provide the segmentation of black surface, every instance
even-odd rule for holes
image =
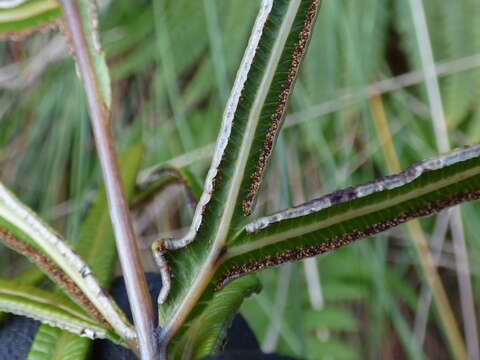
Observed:
[[[224,351],[237,350],[259,350],[259,345],[257,339],[245,320],[241,315],[237,315],[232,322],[232,326],[227,333],[227,339]],[[122,360],[134,360],[136,358],[132,352],[107,340],[95,340],[92,352],[92,359],[99,360],[115,359]],[[126,292],[126,288],[122,277],[115,279],[110,292],[120,307],[126,314],[128,318],[132,321],[132,317]],[[153,273],[147,273],[146,275],[150,291],[155,308],[155,314],[158,308],[156,299],[157,299],[161,286],[161,278],[159,274]]]
[[[0,360],[24,360],[28,354],[34,337],[40,324],[39,322],[25,317],[13,316],[4,323],[0,325]]]
[[[223,351],[244,350],[261,350],[257,339],[255,335],[246,321],[239,313],[235,317],[230,328],[227,332],[227,338],[225,346]]]
[[[122,360],[133,360],[137,359],[131,351],[121,346],[115,344],[108,340],[101,339],[99,340],[95,340],[92,348],[91,359],[94,360],[105,360],[109,359]],[[110,293],[120,307],[125,313],[128,318],[131,322],[133,321],[123,277],[118,277],[113,281],[111,288]],[[158,310],[157,298],[161,288],[161,278],[159,274],[153,273],[146,273],[149,291],[150,292],[155,309],[154,313],[156,314]]]

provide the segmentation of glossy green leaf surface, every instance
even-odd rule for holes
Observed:
[[[98,338],[107,338],[117,343],[121,343],[121,338],[109,329],[101,325],[89,316],[80,308],[66,297],[59,295],[55,295],[39,289],[12,281],[8,281],[0,280],[0,310],[33,318],[42,322],[91,339]]]
[[[16,1],[5,2],[4,6],[0,6],[0,38],[21,38],[55,23],[62,15],[62,11],[57,1],[53,0],[31,0],[27,1]]]

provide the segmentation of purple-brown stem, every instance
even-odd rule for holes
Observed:
[[[126,200],[124,194],[117,162],[110,122],[110,113],[102,97],[97,77],[93,66],[83,28],[77,3],[73,0],[61,0],[70,37],[81,79],[83,83],[89,108],[94,135],[107,195],[110,215],[115,236],[118,253],[124,276],[129,300],[138,337],[139,349],[142,360],[153,360],[156,356],[156,343],[154,339],[154,316],[152,303],[149,294]]]

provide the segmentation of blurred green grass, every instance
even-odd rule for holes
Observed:
[[[329,192],[389,173],[375,128],[369,100],[374,90],[380,91],[395,148],[402,167],[437,154],[428,100],[421,74],[421,63],[408,0],[324,1],[311,44],[296,85],[286,121],[258,201],[257,214],[266,214]],[[113,122],[118,149],[140,141],[147,147],[145,167],[170,161],[187,167],[203,179],[208,166],[209,150],[216,137],[226,99],[240,61],[258,5],[256,0],[181,0],[145,1],[118,0],[109,3],[101,14],[102,37],[113,79]],[[437,318],[431,309],[423,347],[414,331],[423,281],[404,225],[372,240],[363,241],[316,259],[315,263],[290,265],[260,273],[265,290],[245,303],[242,309],[265,348],[310,359],[450,358]],[[99,172],[81,86],[63,40],[53,33],[42,33],[20,42],[0,43],[0,179],[69,238],[75,238],[86,209],[99,182]],[[450,140],[455,147],[480,141],[480,25],[480,3],[476,0],[441,1],[424,0],[435,62],[443,67],[440,85]],[[148,249],[149,241],[159,232],[177,232],[188,226],[189,215],[179,211],[167,216],[168,209],[183,208],[182,196],[160,196],[152,208],[137,217],[143,248]],[[475,260],[480,254],[479,204],[461,205],[477,309],[480,295],[479,270]],[[462,315],[451,234],[447,232],[438,267],[460,324]],[[11,276],[22,264],[18,258],[1,248],[0,267],[1,276]],[[434,231],[436,216],[420,221],[429,239]],[[395,79],[393,91],[381,90],[384,79]],[[404,73],[413,76],[414,82],[405,81]]]

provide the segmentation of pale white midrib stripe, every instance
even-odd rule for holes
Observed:
[[[280,36],[276,39],[270,56],[267,65],[267,69],[262,79],[254,102],[247,121],[246,135],[243,139],[238,158],[232,178],[233,178],[226,200],[226,208],[222,215],[221,221],[215,239],[214,244],[224,245],[230,226],[231,221],[240,189],[251,148],[262,110],[272,82],[276,68],[279,62],[292,25],[298,10],[301,0],[292,0],[289,5],[287,12],[279,30]]]
[[[21,5],[21,4],[26,2],[28,0],[0,0],[0,9],[6,9],[15,7]]]
[[[214,189],[214,180],[218,174],[219,168],[223,158],[224,153],[230,138],[233,122],[236,110],[241,97],[242,91],[248,78],[248,75],[262,35],[264,27],[273,6],[273,0],[263,0],[258,14],[244,54],[236,75],[234,83],[228,100],[225,108],[220,129],[209,170],[207,174],[204,187],[196,208],[189,231],[180,239],[171,244],[172,249],[184,247],[194,240],[197,233],[203,221],[203,214],[205,206],[210,202]],[[164,243],[168,247],[168,241]]]
[[[2,300],[0,298],[0,308],[7,312],[36,319],[43,323],[69,331],[81,335],[82,330],[89,329],[94,333],[96,337],[106,338],[107,336],[105,329],[100,328],[92,323],[82,323],[82,320],[77,320],[69,318],[68,319],[46,310],[35,307],[24,303],[20,304],[14,301]]]
[[[319,230],[338,223],[350,220],[356,217],[366,215],[370,213],[379,211],[397,205],[401,203],[440,189],[470,177],[476,175],[480,172],[480,165],[466,171],[422,188],[414,190],[406,194],[399,196],[392,200],[387,200],[364,207],[354,211],[341,214],[307,226],[298,228],[277,234],[271,235],[254,242],[230,248],[225,256],[224,261],[243,254],[296,237]]]
[[[136,332],[126,323],[109,298],[101,295],[102,289],[95,279],[90,275],[83,278],[80,273],[82,268],[86,265],[81,258],[74,253],[55,233],[42,223],[32,211],[24,205],[6,188],[0,182],[0,216],[13,225],[22,231],[37,243],[39,247],[43,249],[77,285],[111,325],[124,339],[136,339]]]
[[[12,290],[0,287],[0,295],[3,294],[15,296],[26,299],[26,301],[35,301],[46,305],[50,305],[58,308],[73,316],[77,317],[86,321],[94,323],[96,321],[84,314],[79,312],[75,309],[71,307],[67,304],[63,304],[54,300],[44,298],[34,295],[20,291]]]
[[[38,15],[42,13],[59,7],[58,3],[53,0],[46,0],[46,1],[33,5],[27,7],[23,7],[19,9],[14,9],[7,11],[4,13],[0,13],[0,23],[19,21]]]
[[[230,225],[245,169],[261,111],[275,73],[276,68],[280,59],[292,25],[296,16],[301,0],[292,0],[290,3],[279,30],[280,36],[276,38],[269,58],[267,64],[267,70],[263,76],[247,121],[246,134],[242,140],[240,151],[234,170],[232,177],[233,180],[231,184],[225,201],[226,207],[222,215],[212,246],[212,250],[202,266],[192,285],[180,304],[171,318],[172,320],[164,328],[165,333],[171,332],[175,332],[182,322],[188,315],[191,309],[198,299],[210,280],[208,273],[212,272],[212,267],[218,257],[219,252],[226,242],[227,236],[230,229]]]

